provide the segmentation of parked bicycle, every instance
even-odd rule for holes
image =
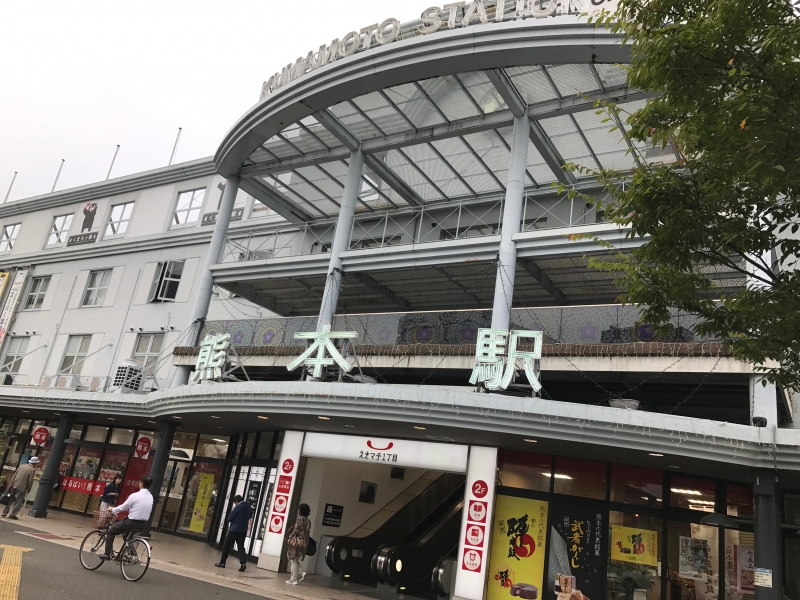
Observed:
[[[111,554],[112,559],[120,563],[121,573],[126,580],[134,582],[140,580],[148,569],[151,557],[151,548],[147,537],[134,531],[123,534],[124,543],[120,550]],[[107,528],[92,530],[84,539],[80,547],[80,563],[86,570],[95,571],[107,560],[101,557],[105,551]]]

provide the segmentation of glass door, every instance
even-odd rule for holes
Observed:
[[[170,460],[167,465],[159,496],[159,500],[155,513],[158,517],[158,530],[174,530],[177,522],[181,504],[183,499],[191,463],[187,461]]]

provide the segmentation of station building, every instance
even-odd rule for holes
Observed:
[[[633,112],[648,100],[647,93],[627,88],[624,66],[630,54],[617,35],[588,23],[583,12],[613,7],[611,2],[478,0],[427,9],[412,23],[390,20],[345,34],[265,78],[260,100],[233,125],[214,157],[0,205],[2,380],[0,391],[0,457],[5,478],[35,454],[45,463],[31,498],[36,518],[55,510],[92,514],[104,484],[120,472],[128,495],[143,474],[151,473],[160,492],[151,527],[212,544],[220,542],[233,495],[241,493],[256,511],[247,550],[260,569],[285,570],[285,536],[301,502],[311,506],[312,533],[321,550],[306,561],[306,571],[383,592],[474,600],[518,597],[554,600],[800,600],[800,581],[794,568],[800,554],[800,439],[792,394],[761,382],[756,367],[734,359],[722,341],[698,336],[695,316],[677,313],[667,334],[640,320],[638,308],[619,304],[613,275],[588,267],[589,259],[609,253],[602,241],[628,252],[642,242],[605,219],[602,205],[567,197],[564,187],[604,200],[602,187],[564,165],[620,169],[674,159],[673,149],[640,146],[597,114],[599,101]],[[746,284],[737,272],[709,272],[721,294]]]

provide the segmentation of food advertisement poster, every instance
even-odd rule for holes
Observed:
[[[524,598],[540,598],[544,572],[548,509],[548,502],[544,501],[501,495],[497,495],[490,553],[489,578],[486,599],[491,600],[507,599],[510,594]]]
[[[652,566],[657,566],[658,532],[651,530],[614,525],[612,527],[611,559],[621,561]]]
[[[545,593],[539,596],[544,600],[604,600],[607,575],[608,534],[609,530],[605,511],[583,506],[574,506],[560,503],[551,507],[551,527],[549,541],[548,575]]]
[[[199,476],[197,493],[190,523],[189,530],[202,533],[203,532],[214,483],[214,475],[209,473],[203,473]]]
[[[755,568],[754,561],[754,547],[746,545],[734,545],[734,556],[736,579],[736,591],[745,594],[754,594],[754,572]]]

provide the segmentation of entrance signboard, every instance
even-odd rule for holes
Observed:
[[[464,473],[467,469],[468,447],[464,445],[434,443],[374,437],[361,437],[315,433],[310,432],[305,435],[302,456],[362,462],[387,464],[394,466],[408,467]],[[494,474],[488,477],[493,481]]]

